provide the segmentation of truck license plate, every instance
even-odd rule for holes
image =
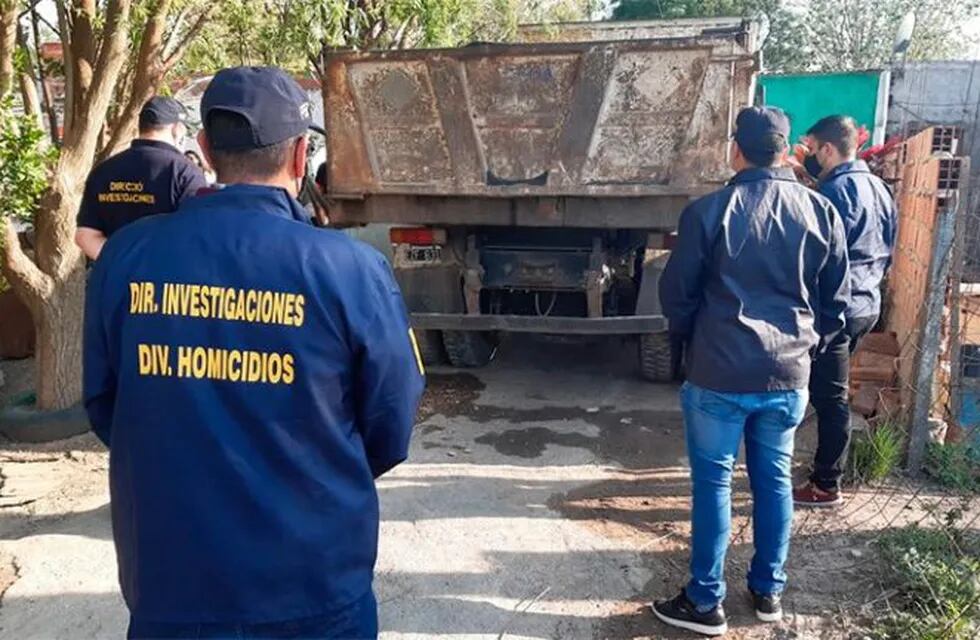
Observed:
[[[441,261],[441,246],[410,246],[407,251],[407,259],[412,262],[423,263],[436,263]]]

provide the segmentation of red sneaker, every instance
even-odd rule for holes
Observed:
[[[843,498],[840,491],[826,491],[819,488],[811,482],[793,490],[794,505],[801,507],[811,507],[821,508],[837,506],[843,504]]]

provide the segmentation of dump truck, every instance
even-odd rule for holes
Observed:
[[[389,225],[392,260],[425,360],[447,359],[455,367],[478,367],[490,362],[501,332],[638,335],[640,373],[648,379],[667,382],[672,376],[672,360],[657,288],[682,209],[692,200],[728,180],[729,143],[737,111],[751,102],[760,61],[758,25],[740,18],[696,21],[562,25],[525,29],[526,43],[480,43],[453,49],[333,52],[326,61],[325,121],[327,154],[326,203],[331,226]]]

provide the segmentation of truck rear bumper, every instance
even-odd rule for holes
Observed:
[[[487,331],[499,331],[527,333],[579,334],[584,335],[661,333],[667,330],[667,320],[660,315],[626,316],[598,318],[524,316],[514,315],[475,315],[436,313],[412,313],[411,320],[414,328],[424,330]]]

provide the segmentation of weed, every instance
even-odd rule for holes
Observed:
[[[956,490],[970,492],[980,492],[980,447],[966,443],[951,443],[945,444],[931,443],[927,451],[926,471],[944,487]]]
[[[886,533],[876,542],[885,568],[885,583],[897,592],[887,612],[876,617],[869,632],[871,638],[878,640],[973,640],[980,634],[980,542],[976,533],[955,527],[963,511],[953,510],[947,519],[946,525],[939,529],[925,529],[913,526]]]
[[[904,433],[894,422],[886,421],[865,432],[856,432],[851,447],[851,467],[850,474],[857,482],[877,482],[888,476],[901,464],[904,448]]]

